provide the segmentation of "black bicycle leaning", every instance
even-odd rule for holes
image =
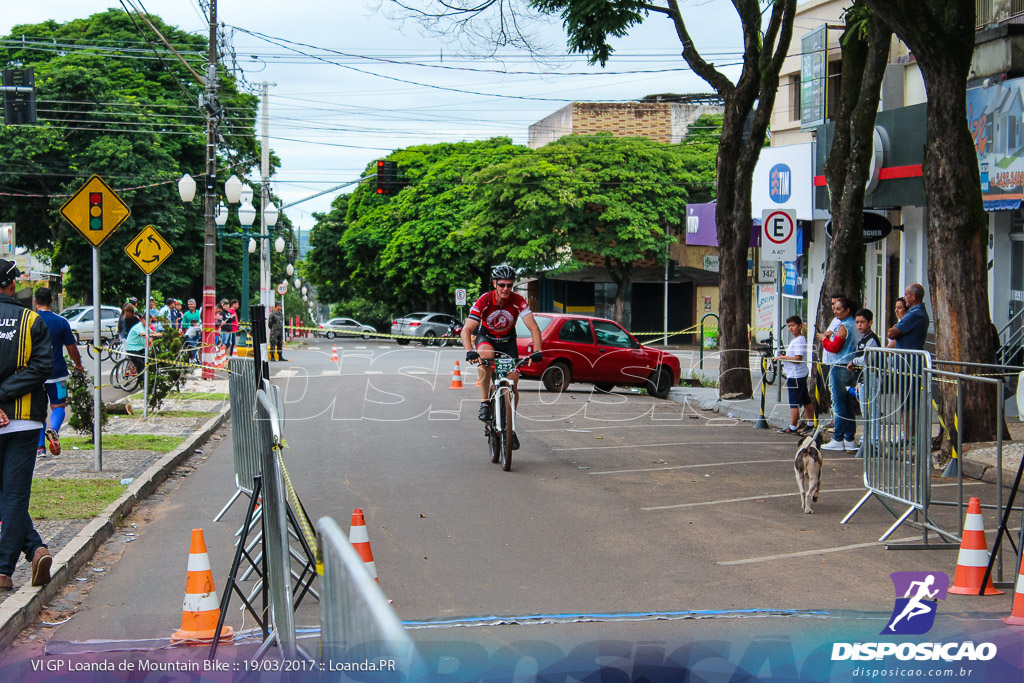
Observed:
[[[758,347],[760,354],[760,365],[765,384],[769,385],[773,384],[777,376],[777,369],[778,363],[775,358],[776,354],[773,333],[770,332],[766,343],[762,343]]]
[[[533,359],[532,355],[518,361],[505,355],[494,359],[480,359],[480,366],[494,368],[490,389],[489,398],[491,406],[489,419],[485,424],[485,433],[488,443],[488,451],[492,463],[500,463],[506,472],[511,470],[513,435],[515,431],[514,382],[508,376]]]

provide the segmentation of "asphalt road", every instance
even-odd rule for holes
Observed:
[[[501,615],[506,625],[471,628],[416,628],[412,636],[428,650],[456,647],[492,654],[506,646],[519,657],[546,642],[565,652],[599,640],[617,640],[639,652],[644,643],[670,650],[702,643],[733,644],[732,659],[765,640],[784,642],[801,656],[836,639],[874,640],[893,609],[893,571],[955,571],[956,551],[889,551],[876,541],[894,521],[889,512],[872,500],[845,526],[838,523],[864,494],[860,461],[846,455],[826,456],[821,498],[812,516],[800,513],[792,467],[796,440],[682,405],[622,390],[606,395],[579,384],[560,397],[543,391],[538,383],[524,380],[517,427],[522,445],[508,474],[490,462],[477,412],[479,397],[472,370],[461,362],[464,390],[449,389],[459,351],[346,339],[288,352],[290,362],[272,364],[274,380],[286,395],[286,463],[310,517],[331,516],[347,529],[353,508],[363,508],[381,586],[401,619],[416,622]],[[71,619],[48,635],[52,642],[163,637],[178,626],[190,528],[205,528],[218,591],[230,565],[233,532],[242,519],[238,504],[219,525],[209,521],[234,490],[229,433],[187,477],[143,507],[137,541],[119,547],[103,573],[86,577],[95,585]],[[989,598],[949,595],[934,633],[985,635],[1009,633],[998,618],[1009,614],[1012,594]],[[957,528],[954,508],[937,508],[934,519],[943,528]],[[316,604],[309,600],[299,611],[299,624],[316,625]],[[935,499],[953,500],[955,488],[936,479]],[[968,484],[968,494],[994,498],[992,485]],[[920,538],[920,533],[906,526],[892,536],[900,541]],[[986,510],[990,541],[998,521]],[[232,610],[227,623],[250,627]],[[340,360],[329,359],[336,344]]]

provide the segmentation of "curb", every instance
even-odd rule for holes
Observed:
[[[92,557],[97,549],[114,534],[118,520],[129,513],[167,479],[171,471],[187,458],[198,444],[205,441],[212,433],[226,422],[230,409],[228,404],[181,445],[161,458],[128,486],[122,495],[89,523],[64,547],[54,557],[50,583],[40,588],[25,584],[0,605],[0,649],[5,648],[37,617],[46,603],[58,593]]]
[[[681,404],[696,404],[700,409],[717,412],[728,418],[744,422],[756,422],[760,415],[759,407],[755,409],[741,404],[746,401],[734,403],[720,398],[717,389],[709,388],[700,389],[696,388],[680,388],[676,387],[670,392],[669,399]],[[772,410],[772,406],[766,406],[766,420],[772,428],[782,428],[788,425],[788,418],[789,408],[786,404],[783,418],[778,418]],[[756,398],[751,400],[760,400]]]

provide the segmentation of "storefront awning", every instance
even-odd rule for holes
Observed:
[[[984,209],[986,212],[995,211],[1000,211],[1015,210],[1020,208],[1022,201],[1019,199],[988,199],[984,200]]]

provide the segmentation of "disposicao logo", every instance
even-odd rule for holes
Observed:
[[[937,601],[946,599],[949,582],[949,576],[941,572],[895,572],[890,575],[895,589],[895,603],[892,613],[880,635],[919,635],[928,632],[934,624],[937,610]],[[902,642],[833,643],[832,661],[847,660],[881,660],[892,655],[902,661],[912,660],[923,661],[989,661],[997,655],[996,644],[967,642],[924,642],[918,643]]]
[[[934,623],[937,610],[937,600],[946,600],[949,581],[948,575],[941,572],[905,572],[893,572],[890,576],[894,585],[896,598],[892,615],[887,626],[881,631],[882,635],[898,634],[903,635],[920,635],[930,630]]]

